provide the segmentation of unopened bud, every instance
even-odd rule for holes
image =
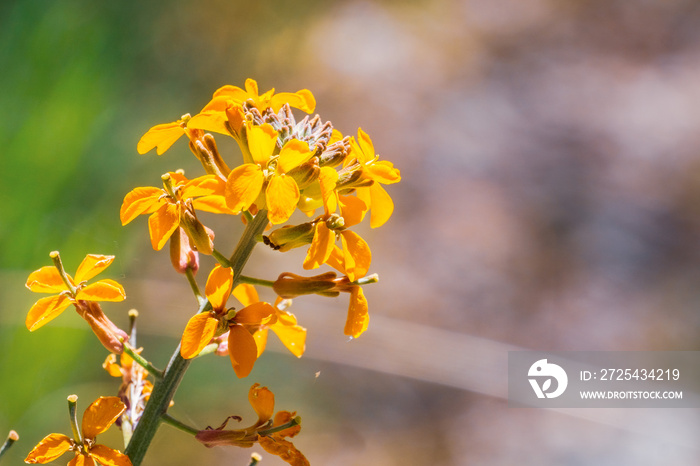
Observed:
[[[179,227],[175,233],[170,237],[170,256],[171,262],[175,270],[179,273],[184,274],[188,269],[195,273],[198,271],[199,263],[198,253],[192,247],[188,236],[183,228]]]
[[[352,189],[360,187],[366,187],[371,186],[374,182],[373,180],[364,177],[362,168],[360,164],[356,162],[344,168],[339,172],[339,176],[336,185],[336,190],[348,189]]]
[[[303,223],[303,224],[292,226],[285,226],[273,231],[268,235],[263,236],[264,243],[276,250],[283,252],[309,244],[313,241],[314,231],[314,223]]]
[[[330,272],[310,277],[304,277],[289,272],[285,272],[280,275],[273,285],[273,290],[281,297],[285,299],[291,299],[298,296],[309,294],[321,294],[327,296],[336,296],[340,293],[332,289],[337,285],[334,281],[337,276],[335,272]]]
[[[348,137],[330,144],[319,156],[319,166],[335,166],[343,162],[349,151],[349,137]]]
[[[317,158],[313,158],[289,171],[287,174],[292,177],[300,189],[303,189],[318,179],[320,171],[318,160]]]
[[[214,232],[207,228],[198,220],[190,199],[188,199],[186,206],[181,215],[181,224],[189,237],[191,242],[198,251],[211,256],[214,246],[213,242]]]

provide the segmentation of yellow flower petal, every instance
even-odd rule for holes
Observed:
[[[113,377],[122,377],[122,373],[121,366],[116,363],[116,354],[109,354],[105,360],[103,364],[103,368]]]
[[[392,215],[394,208],[394,204],[391,198],[384,188],[378,183],[376,183],[368,188],[371,198],[371,213],[370,224],[371,228],[377,228],[384,224]]]
[[[75,282],[78,283],[91,279],[107,268],[114,260],[114,256],[108,255],[87,254],[79,266],[75,275]]]
[[[128,193],[124,199],[120,211],[120,217],[122,225],[126,225],[138,216],[138,215],[152,213],[160,207],[163,201],[158,198],[163,194],[163,190],[153,187],[138,187]]]
[[[266,164],[269,159],[273,154],[275,148],[278,135],[276,130],[268,122],[262,125],[249,127],[247,131],[248,143],[251,155],[255,163],[261,165]]]
[[[87,439],[93,439],[98,435],[106,431],[119,417],[126,409],[125,404],[121,401],[119,397],[113,396],[109,397],[100,397],[95,401],[85,410],[82,420],[82,428],[83,436]]]
[[[232,268],[225,268],[217,264],[212,270],[207,280],[205,289],[205,293],[213,308],[218,312],[223,310],[230,295],[233,282],[233,277],[234,273]]]
[[[195,210],[214,213],[236,214],[236,213],[227,206],[225,198],[221,195],[211,195],[197,198],[192,200],[193,206]]]
[[[144,134],[137,144],[137,150],[139,154],[144,154],[148,152],[153,148],[157,148],[157,154],[161,155],[179,139],[185,132],[184,128],[180,125],[180,121],[170,123],[160,124],[150,128],[148,132]]]
[[[247,284],[239,284],[233,291],[234,296],[244,307],[260,301],[256,290],[253,285]]]
[[[366,275],[369,269],[371,262],[371,252],[367,243],[357,234],[349,230],[345,230],[340,233],[343,246],[344,259],[345,265],[345,271],[349,279],[353,281]]]
[[[69,450],[72,445],[72,441],[68,436],[60,434],[50,434],[43,439],[35,446],[25,459],[25,463],[34,464],[38,463],[43,464],[48,463],[56,459]]]
[[[269,327],[273,331],[288,350],[297,357],[301,357],[305,350],[306,329],[298,325],[296,318],[293,314],[285,311],[278,311],[276,323]]]
[[[328,214],[334,213],[337,207],[337,197],[335,194],[335,190],[338,178],[338,172],[332,168],[328,167],[321,167],[318,182],[319,180],[320,189],[326,215]]]
[[[55,318],[71,304],[71,299],[67,296],[63,294],[40,299],[33,305],[28,314],[26,320],[26,325],[29,331],[33,331],[43,326]]]
[[[210,343],[216,332],[218,326],[219,320],[210,313],[206,312],[194,315],[188,322],[181,338],[181,348],[180,352],[182,357],[186,359],[190,359],[198,355],[206,345]]]
[[[313,156],[313,152],[311,151],[307,142],[302,141],[295,139],[290,139],[283,147],[280,151],[277,168],[282,173],[286,173],[309,160]]]
[[[327,261],[333,249],[335,238],[335,233],[328,229],[324,222],[319,222],[316,226],[316,230],[309,250],[303,264],[303,268],[307,270],[309,269],[316,268]]]
[[[297,203],[300,197],[300,192],[296,183],[292,177],[285,174],[273,176],[270,180],[266,190],[266,199],[268,211],[268,218],[272,224],[278,224],[283,223],[288,220],[296,208]]]
[[[126,297],[123,287],[115,281],[110,279],[105,279],[86,286],[78,291],[76,299],[90,301],[103,301],[118,302],[123,301]]]
[[[302,89],[294,93],[280,93],[275,95],[270,101],[270,106],[276,114],[280,109],[287,102],[291,107],[299,109],[307,113],[311,113],[315,111],[316,102],[312,92],[306,89]]]
[[[255,164],[244,164],[232,170],[228,177],[225,188],[225,197],[227,206],[234,212],[239,212],[243,210],[247,210],[255,201],[262,189],[265,177],[260,167]]]
[[[223,195],[225,184],[225,182],[216,175],[204,175],[188,181],[181,187],[181,198],[193,198],[195,197],[215,194]]]
[[[177,228],[180,222],[179,210],[177,205],[168,203],[155,212],[150,216],[148,221],[149,227],[149,232],[153,249],[157,250],[161,250],[167,241]]]
[[[237,324],[251,325],[270,324],[276,319],[275,310],[269,303],[263,302],[256,302],[244,308],[237,312],[234,319]]]
[[[124,454],[100,444],[96,444],[90,450],[90,456],[96,458],[102,466],[132,466],[130,459]]]
[[[364,160],[361,160],[361,162],[367,162],[375,157],[375,152],[372,141],[367,133],[360,128],[358,128],[358,142],[364,157]]]
[[[96,466],[95,461],[90,456],[86,456],[82,454],[76,454],[73,460],[71,460],[66,466]]]
[[[255,340],[248,330],[241,325],[232,325],[230,328],[228,342],[230,359],[234,370],[236,374],[239,378],[245,378],[251,371],[257,358],[257,348]]]
[[[363,220],[368,208],[364,201],[355,196],[338,196],[341,214],[344,220],[344,225],[346,228],[358,224]]]
[[[372,179],[383,184],[392,184],[401,181],[400,171],[394,167],[391,162],[382,160],[371,163],[364,166],[363,169],[367,171],[367,175]]]
[[[218,133],[226,135],[231,135],[226,126],[227,118],[226,111],[232,103],[230,99],[226,96],[215,97],[201,110],[201,112],[190,119],[187,124],[188,128],[197,129]]]
[[[244,90],[236,86],[230,85],[225,85],[218,89],[213,95],[214,99],[221,97],[239,102],[243,102],[249,98],[248,93]]]
[[[274,395],[267,387],[261,387],[259,383],[255,383],[249,390],[248,398],[251,405],[257,414],[258,416],[258,425],[262,425],[272,418],[274,411],[274,406],[275,402]]]
[[[264,436],[258,436],[258,441],[261,447],[269,453],[278,456],[287,463],[293,466],[307,466],[311,464],[305,457],[292,443],[282,438],[272,438]]]
[[[55,266],[45,266],[31,273],[28,278],[25,286],[33,292],[48,293],[58,293],[67,290],[66,284],[64,282]]]
[[[266,347],[267,339],[269,331],[266,327],[253,333],[253,337],[256,343],[257,349],[257,357],[259,358],[263,353]]]
[[[361,287],[357,285],[351,292],[349,308],[346,322],[344,330],[344,334],[357,338],[368,328],[369,321],[368,304]]]

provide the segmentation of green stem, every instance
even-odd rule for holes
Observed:
[[[82,445],[83,443],[82,433],[78,423],[77,416],[77,401],[78,397],[75,395],[71,395],[68,397],[69,411],[70,421],[71,427],[73,434],[74,440],[78,445]]]
[[[349,284],[354,285],[366,285],[368,284],[377,283],[379,280],[378,274],[375,273],[368,276],[360,278]]]
[[[259,435],[267,436],[272,434],[301,424],[301,416],[297,416],[286,423],[285,423],[278,426],[267,429],[258,431]]]
[[[163,378],[163,372],[154,367],[152,364],[135,351],[130,345],[125,343],[124,346],[124,352],[128,354],[134,361],[148,371],[152,375],[157,379]]]
[[[197,434],[200,431],[176,419],[167,413],[166,413],[162,415],[162,421],[167,424],[193,436]]]
[[[153,390],[141,418],[125,451],[134,466],[140,466],[146,453],[184,375],[192,360],[184,359],[180,354],[180,345],[178,345],[163,373],[162,379],[157,379],[154,385]],[[241,272],[251,253],[256,243],[255,238],[262,233],[267,225],[267,211],[261,210],[251,223],[249,222],[230,260],[234,273],[234,287],[239,279]],[[207,301],[200,306],[198,313],[204,312],[211,304]]]
[[[225,268],[231,267],[231,265],[228,259],[221,253],[217,250],[213,248],[212,255],[222,267],[227,267]]]
[[[195,278],[194,273],[191,268],[188,267],[185,272],[186,277],[195,296],[200,304],[201,305],[205,300],[205,299],[200,290]]]
[[[257,243],[256,237],[261,235],[268,223],[267,210],[260,210],[255,216],[252,221],[248,222],[247,226],[236,247],[229,261],[234,272],[233,283],[234,288],[239,283],[243,268],[250,256],[254,247]]]
[[[242,275],[238,278],[240,283],[255,285],[270,287],[273,287],[275,281],[266,280]]]
[[[19,438],[18,434],[13,430],[11,430],[8,435],[7,439],[6,440],[0,448],[0,459],[5,453]]]
[[[52,251],[49,255],[53,262],[61,278],[74,298],[77,293],[77,288],[73,284],[69,278],[68,278],[61,260],[60,255],[58,251]]]

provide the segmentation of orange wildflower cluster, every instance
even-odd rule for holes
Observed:
[[[366,241],[350,228],[360,224],[368,213],[372,229],[381,226],[391,217],[394,207],[393,201],[383,186],[400,182],[400,173],[391,162],[380,159],[368,134],[359,128],[357,137],[345,137],[329,122],[323,122],[318,115],[296,121],[292,107],[311,114],[315,108],[315,98],[306,88],[295,93],[275,93],[273,89],[261,94],[255,81],[248,78],[244,88],[228,85],[217,90],[208,104],[195,116],[186,115],[175,122],[153,126],[140,140],[138,150],[143,154],[155,148],[161,155],[183,135],[188,136],[190,149],[202,163],[208,175],[189,181],[182,175],[173,185],[173,189],[137,188],[127,195],[122,206],[122,222],[126,224],[141,214],[150,214],[149,225],[153,247],[160,250],[178,226],[182,226],[193,249],[210,255],[213,250],[213,234],[197,220],[196,210],[224,214],[265,212],[271,226],[280,226],[264,236],[264,242],[274,249],[284,252],[294,248],[309,246],[302,268],[315,269],[324,264],[334,268],[353,282],[366,276],[371,264],[371,251]],[[205,337],[226,330],[220,309],[207,317],[197,317],[183,337],[191,350],[183,353],[192,356],[207,344]],[[346,324],[345,333],[356,338],[367,328],[368,318],[366,301],[359,290],[351,294],[348,322],[360,322],[359,326]],[[233,137],[241,149],[244,162],[231,169],[219,153],[212,136],[207,131]],[[282,225],[290,220],[297,209],[312,220],[294,225]],[[265,325],[263,316],[260,320],[247,326],[250,334],[253,326]],[[240,324],[233,333],[242,335]],[[317,209],[324,210],[319,216],[314,215]],[[246,354],[253,354],[251,345]],[[191,220],[183,225],[185,216]]]
[[[164,371],[158,370],[127,342],[130,336],[105,317],[99,302],[125,300],[124,287],[110,278],[87,283],[113,263],[114,256],[88,254],[73,276],[66,273],[57,252],[50,253],[54,264],[31,272],[26,284],[30,291],[53,294],[34,303],[25,320],[30,332],[48,323],[72,304],[111,353],[102,365],[110,375],[123,379],[117,397],[101,397],[86,410],[80,429],[75,418],[75,396],[69,397],[74,438],[59,434],[48,435],[27,455],[26,463],[49,463],[70,450],[76,454],[70,466],[101,464],[123,466],[140,463],[158,424],[163,421],[190,433],[205,446],[228,445],[248,448],[256,444],[290,464],[302,466],[310,463],[289,440],[300,432],[300,418],[293,412],[281,411],[274,414],[274,396],[270,390],[254,383],[248,398],[259,419],[244,429],[226,429],[227,422],[239,416],[229,416],[219,428],[200,430],[187,426],[166,413],[189,359],[208,353],[227,355],[238,378],[247,377],[266,348],[268,335],[271,330],[295,357],[303,356],[307,331],[287,309],[293,298],[310,293],[333,297],[343,292],[350,296],[344,333],[356,339],[367,330],[369,322],[368,304],[361,287],[377,281],[377,276],[369,273],[373,256],[367,242],[353,229],[368,218],[370,228],[380,227],[390,219],[395,206],[384,186],[401,181],[399,169],[377,155],[369,135],[359,128],[356,136],[345,136],[317,114],[297,120],[292,109],[311,114],[317,106],[313,94],[305,89],[292,93],[259,92],[257,82],[248,78],[243,88],[229,85],[219,88],[198,115],[187,114],[173,122],[154,126],[138,141],[137,152],[144,154],[154,149],[160,156],[186,135],[190,149],[206,173],[190,179],[179,169],[162,174],[159,186],[136,187],[124,196],[119,215],[123,226],[145,215],[152,249],[161,251],[168,242],[173,268],[186,276],[200,307],[185,325],[179,348]],[[243,276],[241,271],[257,241],[283,253],[300,247],[307,248],[301,267],[309,271],[325,265],[335,270],[307,277],[284,271],[273,280]],[[216,248],[214,231],[203,223],[201,213],[237,216],[248,226],[230,259]],[[95,438],[114,423],[123,429],[127,454],[95,443]],[[224,161],[211,132],[233,138],[241,151],[242,159]],[[200,253],[212,256],[218,262],[209,273],[203,294],[196,281]],[[262,301],[253,285],[269,287],[277,296],[273,303]],[[228,304],[232,295],[241,305],[239,310]],[[132,340],[136,338],[132,320]]]

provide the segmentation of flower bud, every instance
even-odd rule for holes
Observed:
[[[310,277],[304,277],[289,272],[285,272],[280,275],[273,285],[273,289],[277,295],[285,299],[291,299],[298,296],[308,294],[320,294],[326,296],[337,296],[339,292],[332,289],[336,287],[335,279],[338,275],[334,272],[328,272],[318,275]]]
[[[375,183],[373,180],[363,176],[363,171],[361,165],[356,162],[344,168],[339,172],[339,176],[336,185],[336,190],[352,189],[360,187],[368,187]]]
[[[326,166],[335,166],[343,162],[349,151],[349,137],[347,137],[330,145],[319,155],[319,164],[321,167]]]
[[[199,221],[194,210],[191,199],[186,200],[186,207],[181,214],[181,225],[185,230],[196,250],[205,254],[211,255],[214,247],[213,243],[214,233]]]
[[[305,188],[318,179],[320,171],[318,160],[319,159],[313,158],[289,171],[287,174],[292,177],[300,189]]]
[[[273,231],[268,235],[263,236],[264,243],[276,250],[283,252],[312,243],[314,234],[314,223],[303,223],[303,224],[292,226],[285,226]]]
[[[175,233],[170,237],[170,257],[172,265],[177,272],[184,274],[189,268],[195,275],[199,267],[199,260],[197,251],[194,250],[190,243],[189,238],[183,228],[179,227]]]

